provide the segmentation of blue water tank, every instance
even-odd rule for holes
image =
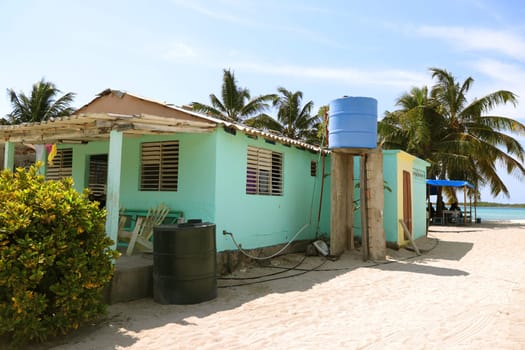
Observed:
[[[329,136],[329,140],[328,144],[330,149],[347,148],[377,148],[377,100],[369,97],[343,97],[332,101],[329,106],[329,121],[328,126]]]

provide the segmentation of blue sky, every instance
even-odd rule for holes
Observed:
[[[117,89],[178,105],[196,101],[208,103],[210,93],[220,94],[223,68],[233,68],[239,85],[248,88],[253,96],[275,92],[277,87],[303,91],[305,101],[313,100],[316,108],[342,96],[369,96],[377,99],[380,117],[387,110],[395,110],[395,99],[413,86],[432,85],[429,67],[445,68],[462,81],[470,76],[476,79],[468,97],[475,98],[500,89],[511,90],[519,96],[520,105],[501,108],[495,112],[525,121],[525,5],[521,1],[455,0],[428,1],[408,0],[361,1],[231,0],[204,1],[200,0],[112,1],[5,0],[0,2],[0,91],[9,88],[26,92],[42,77],[53,82],[63,91],[76,93],[75,106],[81,107],[106,88]],[[501,171],[512,197],[497,197],[497,202],[525,203],[525,183]],[[0,116],[10,111],[7,93],[0,96]],[[486,190],[482,190],[482,200],[494,200]],[[520,141],[525,145],[525,137],[519,137]]]

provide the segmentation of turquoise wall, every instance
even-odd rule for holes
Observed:
[[[427,218],[426,204],[426,172],[427,168],[430,164],[427,162],[416,157],[413,162],[412,176],[413,188],[412,196],[413,206],[413,234],[414,238],[424,237],[427,233],[427,223],[426,216]]]
[[[321,168],[318,154],[305,150],[298,149],[294,146],[288,147],[278,143],[272,144],[266,142],[260,135],[256,140],[238,132],[236,136],[219,129],[217,133],[217,154],[216,199],[217,244],[219,250],[227,250],[236,249],[230,237],[221,235],[223,230],[234,233],[235,240],[247,249],[287,243],[304,225],[308,225],[295,239],[311,239],[315,237],[317,225],[317,216],[321,179]],[[253,146],[283,153],[283,196],[253,195],[246,194],[246,174],[247,150],[248,146]],[[311,160],[317,161],[317,177],[312,177],[310,173]],[[327,231],[327,227],[322,226],[321,230]],[[323,213],[329,217],[329,212]]]
[[[183,210],[185,218],[199,218],[205,221],[215,221],[215,182],[213,178],[215,174],[215,150],[216,134],[189,134],[183,133],[169,136],[145,136],[141,137],[125,136],[123,143],[123,152],[120,200],[122,208],[131,209],[147,209],[164,202],[173,210]],[[179,174],[178,191],[139,191],[140,175],[140,146],[142,142],[162,141],[179,140]],[[109,142],[90,142],[85,145],[73,145],[73,175],[76,189],[80,191],[87,186],[89,155],[108,153]],[[70,147],[62,144],[61,148]]]
[[[398,228],[399,224],[398,221],[400,209],[398,205],[398,191],[403,189],[399,189],[398,176],[398,162],[397,155],[398,151],[385,150],[383,153],[383,173],[386,184],[391,190],[391,191],[384,190],[384,201],[385,201],[383,214],[384,218],[384,228],[386,240],[388,242],[398,242]]]
[[[316,237],[322,172],[319,154],[294,147],[288,147],[279,143],[269,144],[261,136],[254,140],[239,132],[233,135],[220,128],[212,133],[202,134],[178,134],[166,136],[125,136],[123,143],[123,166],[120,198],[122,207],[128,209],[146,209],[164,202],[173,210],[182,210],[186,219],[196,218],[215,223],[217,227],[217,251],[236,249],[230,237],[222,234],[223,229],[235,234],[235,239],[247,249],[286,243],[306,224],[306,228],[295,239],[312,239]],[[140,171],[140,143],[145,142],[179,140],[179,176],[178,191],[164,192],[139,191]],[[246,166],[248,145],[283,153],[283,196],[246,195]],[[87,185],[89,155],[108,153],[108,142],[90,142],[84,145],[61,145],[60,148],[73,147],[73,175],[76,189],[80,191]],[[329,181],[327,181],[323,203],[322,216],[319,233],[328,233],[330,217],[329,204]],[[310,176],[311,160],[317,161],[317,177]],[[331,165],[327,161],[326,170]]]
[[[331,170],[331,160],[330,155],[326,155],[325,159],[324,170],[324,185],[322,194],[322,198],[320,212],[320,228],[319,233],[327,238],[330,236],[331,207],[331,194],[330,190],[331,182],[331,178],[330,174]],[[317,216],[319,212],[319,202],[314,207],[314,212]],[[319,163],[321,167],[318,167],[318,174],[322,173],[322,159]],[[321,178],[319,178],[319,182],[321,187]]]
[[[387,186],[392,190],[390,191],[384,189],[384,209],[383,214],[385,237],[387,242],[402,244],[405,242],[402,228],[398,220],[403,218],[402,207],[402,171],[405,170],[411,172],[412,186],[412,229],[414,237],[416,238],[426,235],[426,191],[426,186],[425,182],[426,174],[426,168],[430,164],[401,150],[383,150],[383,176]],[[361,210],[354,211],[354,233],[356,237],[361,237]],[[359,157],[354,157],[354,183],[359,182]],[[354,199],[358,199],[360,195],[360,189],[354,189]]]
[[[107,154],[109,149],[109,142],[103,141],[94,141],[84,145],[58,145],[57,149],[66,148],[73,148],[73,153],[72,176],[74,180],[74,186],[76,190],[80,192],[87,186],[88,178],[88,167],[87,167],[90,155]]]

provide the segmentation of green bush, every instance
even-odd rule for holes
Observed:
[[[102,290],[110,280],[114,269],[113,259],[118,258],[118,253],[110,248],[113,243],[105,233],[105,210],[99,208],[97,203],[89,201],[87,191],[81,194],[74,189],[72,179],[68,178],[58,181],[46,181],[38,172],[40,163],[26,171],[20,168],[13,172],[5,170],[0,173],[0,336],[15,345],[31,341],[42,341],[49,337],[67,333],[86,322],[95,320],[105,312]]]

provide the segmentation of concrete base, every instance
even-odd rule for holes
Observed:
[[[229,274],[254,262],[255,260],[243,254],[238,250],[233,250],[231,251],[225,251],[217,253],[217,271],[218,275],[222,275]],[[257,257],[271,256],[283,248],[284,244],[247,250],[250,255]],[[281,254],[301,252],[305,252],[308,244],[311,243],[311,240],[301,240],[292,242]]]
[[[152,297],[153,293],[152,289],[153,283],[153,263],[152,254],[138,254],[131,256],[122,255],[116,262],[115,271],[112,280],[106,289],[104,294],[106,303],[111,304]]]
[[[104,299],[107,304],[111,304],[153,297],[153,253],[140,253],[132,256],[122,255],[116,262],[114,274],[111,283],[104,289]],[[217,253],[217,275],[223,275],[253,263],[253,259],[247,257],[239,251],[225,251]],[[250,255],[263,257],[271,255],[280,250],[284,245],[279,245],[254,249],[248,251]],[[305,251],[307,245],[311,242],[308,240],[292,242],[282,254],[300,252]]]

